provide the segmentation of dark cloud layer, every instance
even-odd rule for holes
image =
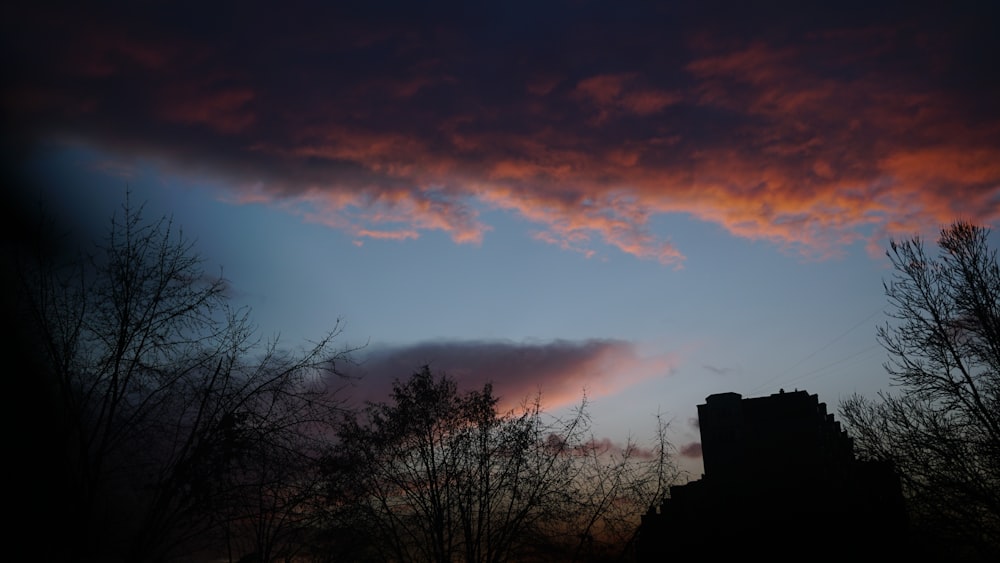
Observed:
[[[590,397],[609,394],[648,378],[669,375],[675,361],[669,356],[642,357],[631,343],[615,340],[590,340],[580,342],[562,341],[519,343],[504,341],[452,341],[430,342],[398,347],[374,347],[349,374],[359,378],[353,391],[356,399],[381,401],[388,397],[394,380],[403,381],[426,364],[434,372],[455,378],[461,390],[477,389],[491,382],[505,409],[518,407],[524,400],[532,400],[540,395],[545,406],[554,408],[569,405],[581,400],[585,393]]]
[[[649,229],[652,217],[678,213],[721,225],[733,234],[820,256],[838,252],[846,244],[895,232],[927,231],[958,216],[988,223],[1000,216],[1000,74],[995,69],[997,9],[985,3],[846,2],[803,11],[797,3],[692,3],[569,1],[541,3],[351,3],[103,3],[99,6],[50,3],[9,8],[0,29],[5,79],[2,100],[8,142],[69,141],[100,146],[121,158],[152,157],[174,172],[220,179],[232,188],[235,201],[290,203],[307,219],[347,231],[359,241],[369,238],[412,239],[431,229],[447,232],[458,243],[477,243],[490,231],[479,211],[499,208],[529,220],[539,240],[590,255],[606,244],[639,257],[679,266],[685,252]]]

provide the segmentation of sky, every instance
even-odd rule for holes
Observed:
[[[41,200],[80,241],[97,238],[128,192],[150,217],[168,215],[195,242],[209,272],[222,272],[265,336],[297,348],[339,326],[338,344],[355,348],[353,401],[382,398],[390,382],[427,364],[471,389],[491,380],[506,407],[538,393],[554,413],[588,399],[596,437],[617,443],[654,436],[657,414],[669,421],[678,458],[694,477],[700,470],[696,406],[712,393],[734,391],[749,397],[806,388],[835,411],[840,398],[890,389],[874,328],[887,319],[882,282],[892,274],[884,252],[889,240],[921,235],[931,244],[942,227],[959,218],[993,227],[1000,218],[1000,95],[998,9],[986,2],[828,2],[806,10],[801,2],[661,2],[537,0],[530,2],[200,2],[14,3],[0,23],[4,163],[9,227]]]

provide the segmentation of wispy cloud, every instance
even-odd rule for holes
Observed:
[[[725,367],[720,367],[707,364],[702,366],[707,370],[716,375],[727,375],[735,371],[735,368]]]

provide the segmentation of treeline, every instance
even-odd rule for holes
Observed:
[[[840,410],[861,457],[890,462],[897,470],[908,502],[911,532],[909,549],[928,560],[957,561],[1000,561],[1000,268],[996,249],[990,246],[990,229],[965,221],[956,221],[940,231],[935,255],[920,237],[891,242],[887,255],[894,271],[884,287],[889,306],[889,320],[877,329],[877,339],[889,354],[885,366],[894,388],[873,398],[855,395],[843,401]]]
[[[150,221],[126,200],[101,242],[69,254],[54,229],[43,228],[30,244],[11,245],[8,282],[16,329],[10,341],[20,364],[15,396],[21,428],[14,442],[13,464],[23,470],[10,485],[27,483],[25,501],[13,507],[26,534],[18,547],[33,559],[51,561],[491,561],[628,559],[639,515],[662,497],[676,475],[661,420],[649,445],[610,448],[592,437],[585,399],[563,419],[543,411],[540,398],[527,398],[520,409],[501,413],[491,386],[461,392],[456,381],[419,365],[396,381],[390,398],[358,410],[346,408],[350,381],[340,370],[355,351],[337,347],[339,324],[308,348],[291,351],[276,342],[262,341],[246,310],[233,307],[226,279],[208,274],[193,246],[167,218]]]

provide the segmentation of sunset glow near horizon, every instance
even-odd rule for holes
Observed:
[[[128,189],[152,217],[170,214],[204,256],[209,273],[221,268],[266,338],[278,334],[289,347],[303,345],[343,320],[342,345],[359,346],[355,399],[381,398],[393,377],[404,378],[424,363],[456,377],[465,388],[492,381],[508,407],[537,392],[554,410],[571,406],[587,393],[598,439],[650,438],[658,411],[672,422],[673,440],[691,472],[699,471],[695,406],[711,393],[732,391],[755,397],[797,387],[818,394],[832,412],[842,396],[890,389],[874,327],[886,320],[882,280],[891,275],[884,252],[889,240],[919,234],[932,243],[940,228],[960,218],[995,227],[1000,215],[1000,41],[996,8],[960,3],[949,8],[910,2],[846,2],[804,12],[797,2],[765,13],[736,2],[663,3],[566,1],[537,3],[373,3],[347,8],[304,2],[267,8],[246,4],[62,5],[13,9],[3,23],[5,151],[22,203],[45,199],[68,227],[96,239]]]

